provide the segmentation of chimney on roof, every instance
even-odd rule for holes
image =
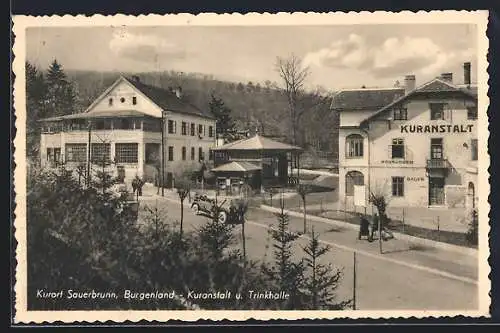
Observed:
[[[179,98],[179,100],[182,96],[182,89],[179,85],[177,88],[175,88],[173,92],[176,94],[177,98]]]
[[[411,91],[415,89],[416,85],[416,80],[415,75],[406,75],[404,81],[405,89],[405,93],[409,93]]]
[[[443,73],[441,74],[441,78],[442,80],[447,82],[449,83],[453,83],[453,73],[449,72],[447,73]]]
[[[138,82],[140,82],[140,80],[139,76],[135,75],[132,76],[133,81]]]
[[[468,86],[470,86],[471,82],[471,64],[470,62],[466,62],[463,64],[464,72],[464,84]]]

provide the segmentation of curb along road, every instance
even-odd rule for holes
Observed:
[[[422,271],[469,284],[478,285],[478,281],[474,279],[452,274],[445,271],[428,267],[422,265],[414,264],[377,254],[347,246],[334,243],[333,242],[320,240],[319,242],[333,246],[346,251],[356,252],[361,255],[375,259],[377,259],[395,264]],[[358,230],[360,228],[355,225],[344,222],[327,219],[308,215],[312,220],[338,226],[348,226],[352,229]],[[247,219],[246,223],[262,228],[268,228],[269,225],[256,222]],[[155,198],[158,199],[162,199],[174,203],[179,204],[179,201],[169,197],[160,197]],[[279,211],[279,209],[271,207],[261,207],[261,209],[273,212]],[[292,216],[303,217],[303,214],[292,212],[287,212]],[[190,202],[184,202],[184,207],[190,207]],[[309,237],[305,235],[300,235],[300,238],[309,239]],[[400,239],[404,238],[400,236],[405,236],[407,235],[397,234]],[[411,241],[417,237],[411,237]]]
[[[478,256],[478,250],[445,243],[407,235],[395,232],[393,232],[395,238],[411,242],[422,245],[433,247],[439,249],[455,252],[465,255],[474,256]],[[350,228],[354,230],[359,230],[359,226],[351,223],[320,217],[312,215],[307,215],[307,218],[314,221],[320,222],[337,226],[341,226]],[[260,209],[271,212],[279,212],[280,209],[272,207],[265,205],[261,205]],[[290,216],[298,217],[303,218],[303,214],[301,213],[285,210]]]

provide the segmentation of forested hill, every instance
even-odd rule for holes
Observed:
[[[185,98],[199,107],[208,109],[212,94],[223,101],[231,110],[231,116],[241,130],[249,129],[253,131],[258,127],[260,134],[287,138],[291,135],[287,99],[285,95],[277,88],[275,83],[267,81],[263,85],[251,82],[243,83],[236,83],[217,80],[210,76],[169,71],[146,73],[124,73],[81,71],[66,70],[67,78],[74,83],[80,111],[82,111],[121,75],[127,76],[136,75],[145,83],[168,89],[170,87],[181,87]],[[338,148],[338,117],[329,109],[330,99],[328,94],[324,91],[307,94],[301,97],[299,107],[305,109],[300,121],[299,142],[303,146],[335,154]]]

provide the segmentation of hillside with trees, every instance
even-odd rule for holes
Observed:
[[[127,76],[136,75],[142,82],[167,89],[181,87],[184,98],[200,108],[210,109],[213,102],[222,103],[237,130],[254,132],[258,130],[260,134],[275,137],[290,143],[295,143],[311,151],[317,151],[333,159],[338,149],[338,116],[329,109],[330,99],[325,89],[319,88],[312,92],[304,92],[302,86],[294,87],[287,86],[286,81],[279,83],[266,81],[262,84],[254,82],[230,82],[218,80],[209,75],[171,71],[136,73],[125,73],[63,70],[62,65],[55,61],[47,71],[27,64],[28,116],[28,125],[32,129],[37,118],[71,113],[82,112],[121,75]],[[55,103],[54,95],[59,94],[59,103]],[[32,138],[33,143],[36,147],[37,138]],[[36,157],[37,151],[35,146],[33,153]],[[304,75],[303,82],[308,78]]]

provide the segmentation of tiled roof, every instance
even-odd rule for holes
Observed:
[[[369,110],[367,109],[376,110],[390,103],[404,95],[405,91],[403,88],[391,88],[369,89],[365,89],[361,88],[356,90],[343,90],[334,95],[332,100],[331,109],[342,110]]]
[[[444,92],[457,91],[457,87],[453,86],[450,84],[440,80],[436,79],[431,81],[415,90],[417,91],[415,92],[422,92],[420,93],[431,92]]]
[[[132,78],[126,78],[126,80],[150,99],[161,108],[166,111],[172,111],[187,114],[213,119],[215,118],[210,112],[202,110],[186,101],[181,98],[178,98],[175,93],[169,90],[146,84]]]
[[[272,140],[268,138],[259,135],[255,135],[254,137],[248,138],[229,143],[219,147],[214,148],[211,150],[275,150],[292,151],[301,150],[301,148],[299,147]]]
[[[245,172],[250,171],[261,170],[261,167],[250,162],[244,161],[234,161],[219,166],[213,169],[210,170],[213,172]]]
[[[468,97],[472,99],[477,99],[477,94],[474,96],[473,92],[466,89],[462,89],[457,86],[450,83],[444,81],[438,78],[432,80],[413,90],[392,102],[379,109],[378,111],[372,114],[366,118],[361,121],[365,122],[369,120],[397,104],[413,96],[423,93],[450,92],[455,93],[459,93]]]
[[[52,117],[48,118],[40,119],[40,121],[58,121],[70,119],[90,119],[101,118],[124,117],[152,117],[151,115],[135,110],[105,110],[101,111],[97,111],[80,113],[61,116]]]

